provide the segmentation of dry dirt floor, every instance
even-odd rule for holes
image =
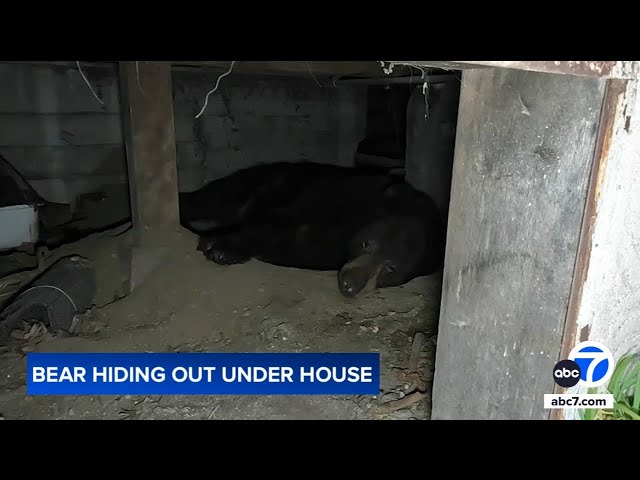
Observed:
[[[44,324],[36,324],[14,332],[12,342],[0,350],[0,416],[6,419],[400,419],[429,419],[441,281],[441,274],[416,279],[403,286],[371,292],[357,299],[346,299],[338,293],[334,272],[317,272],[276,267],[257,261],[226,267],[209,262],[195,248],[197,237],[183,230],[176,238],[163,262],[131,293],[117,300],[109,298],[82,315],[80,333],[71,336],[51,333]],[[375,396],[32,396],[26,394],[26,355],[29,351],[52,352],[357,352],[381,352],[381,393]],[[113,267],[118,254],[111,238],[87,239],[73,251],[87,256],[95,262],[100,287],[104,290],[119,269]]]

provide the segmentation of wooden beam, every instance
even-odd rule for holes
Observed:
[[[549,73],[604,78],[633,79],[640,78],[640,62],[632,61],[449,61],[445,62],[439,61],[393,61],[398,64],[406,63],[437,68],[462,70],[488,67],[505,68],[544,73]]]
[[[237,61],[234,67],[234,72],[249,74],[280,75],[352,76],[373,77],[403,76],[408,74],[407,68],[402,68],[403,64],[448,70],[465,70],[483,68],[505,68],[544,73],[563,74],[613,79],[640,79],[640,62],[634,61],[442,61],[392,61],[398,65],[388,76],[383,72],[379,62],[372,61]],[[207,67],[225,71],[229,68],[231,61],[172,61],[171,64],[177,66]],[[48,61],[4,61],[1,63],[25,63],[41,65],[55,65],[75,67],[75,62],[71,61],[62,62]],[[111,60],[110,62],[83,62],[83,64],[91,63],[97,66],[119,63]]]
[[[249,74],[314,76],[352,76],[375,77],[386,77],[379,62],[371,61],[236,61],[232,72]],[[226,71],[230,66],[232,61],[173,61],[172,65],[206,67]],[[408,70],[396,69],[391,76],[409,75]]]
[[[409,68],[397,68],[389,74],[384,73],[380,63],[376,61],[235,61],[233,72],[242,74],[265,75],[317,76],[364,77],[381,78],[406,76],[411,74]],[[171,65],[178,68],[210,68],[223,72],[229,69],[232,61],[169,61]],[[77,68],[76,61],[2,61],[0,63],[13,64],[26,64],[40,66],[54,66],[66,68]],[[112,68],[121,62],[115,61],[81,61],[83,68],[91,66],[92,67]]]
[[[554,393],[552,369],[559,359],[584,210],[606,81],[593,78],[543,74],[507,69],[466,70],[463,75],[456,141],[439,333],[433,393],[433,419],[548,419],[550,411],[543,408],[544,393]]]
[[[124,134],[128,166],[133,225],[136,230],[137,238],[140,244],[155,243],[159,235],[168,230],[175,230],[179,225],[178,191],[172,86],[171,81],[171,65],[167,62],[132,62],[120,62],[120,69],[122,104]]]
[[[120,62],[121,96],[124,135],[127,159],[133,230],[133,244],[126,254],[129,258],[125,262],[130,265],[129,278],[129,291],[133,290],[158,266],[169,250],[171,244],[180,230],[176,151],[171,74],[171,64],[167,62],[141,62]]]

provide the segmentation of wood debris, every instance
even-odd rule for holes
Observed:
[[[428,397],[428,394],[419,392],[415,392],[400,399],[388,402],[380,406],[380,413],[391,413],[403,409],[408,408],[422,400]]]

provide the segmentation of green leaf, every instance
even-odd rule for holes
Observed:
[[[637,380],[640,376],[640,363],[638,363],[627,373],[626,373],[622,379],[621,392],[626,395],[629,395],[628,391],[632,386],[636,384]]]
[[[606,389],[610,393],[614,396],[614,405],[613,409],[585,409],[580,412],[580,418],[587,420],[640,420],[640,352],[634,352],[622,356],[616,366]],[[599,388],[588,388],[587,392],[591,394],[598,393]]]
[[[633,410],[636,412],[640,413],[640,369],[636,375],[636,381],[634,393]]]
[[[595,419],[598,412],[598,410],[596,409],[587,409],[583,411],[583,418],[586,420],[593,420]]]
[[[634,412],[633,410],[623,403],[617,403],[614,408],[614,410],[616,410],[624,415],[628,416],[629,417],[634,420],[640,420],[640,415]]]
[[[611,394],[613,394],[616,401],[620,399],[621,391],[621,380],[623,376],[628,364],[633,360],[633,355],[623,355],[616,366],[608,385],[608,389]]]

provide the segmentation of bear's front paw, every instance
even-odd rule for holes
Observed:
[[[249,260],[250,257],[231,250],[225,250],[218,248],[213,248],[205,255],[208,259],[219,265],[230,265],[244,263]]]
[[[201,239],[198,248],[208,260],[220,265],[228,265],[244,263],[250,259],[250,255],[246,255],[240,252],[238,248],[236,248],[231,239],[226,237]]]
[[[213,247],[215,243],[215,239],[208,237],[200,237],[198,243],[197,247],[197,251],[198,251],[202,252],[205,256],[206,257],[208,253]]]

